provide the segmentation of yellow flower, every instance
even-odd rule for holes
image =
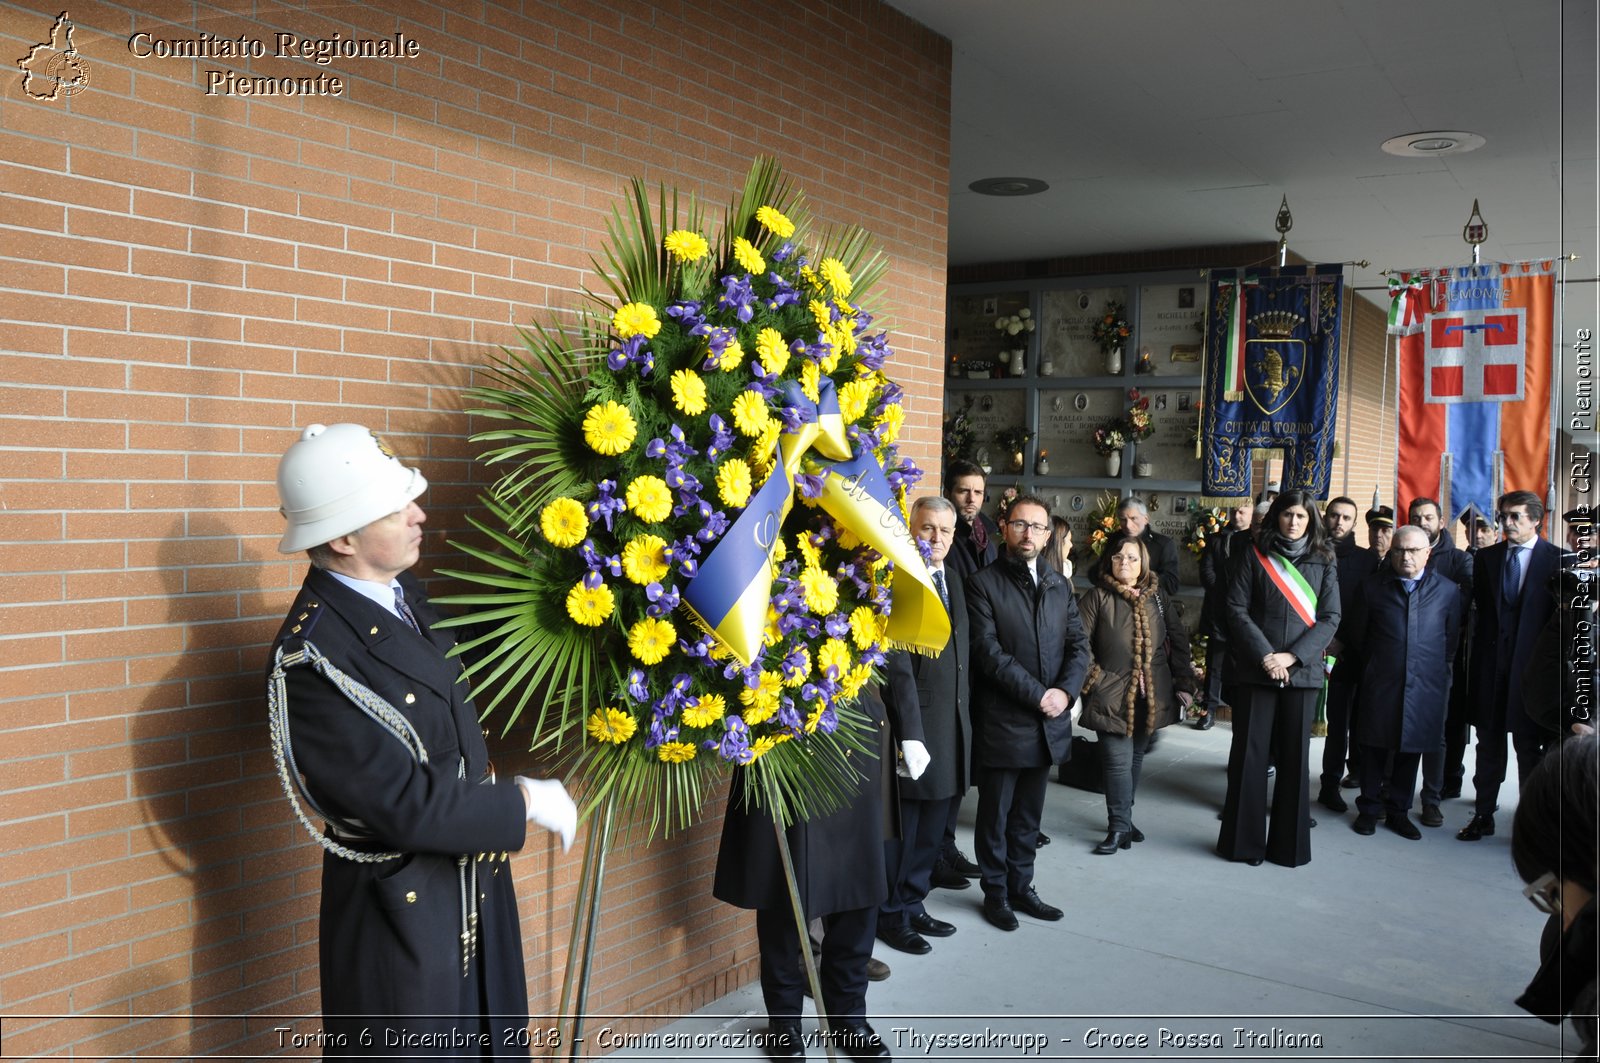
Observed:
[[[745,357],[745,353],[739,341],[735,338],[730,340],[723,350],[718,366],[723,372],[729,372],[739,367]]]
[[[881,628],[878,614],[868,606],[859,606],[851,612],[850,621],[852,637],[858,649],[864,650],[879,640]]]
[[[877,423],[881,429],[878,434],[880,441],[884,444],[893,443],[897,438],[904,421],[904,410],[902,405],[898,403],[889,403],[883,410],[878,419]]]
[[[580,582],[571,587],[566,599],[566,607],[569,615],[578,625],[597,627],[612,615],[615,603],[613,592],[605,583],[590,589]]]
[[[652,338],[660,331],[661,323],[653,306],[646,303],[634,302],[625,304],[617,309],[612,318],[613,329],[619,337],[624,339],[641,334],[648,338]]]
[[[676,260],[683,263],[693,262],[705,257],[709,250],[708,242],[697,233],[687,230],[674,230],[667,235],[664,241],[664,248]]]
[[[821,673],[825,673],[832,668],[836,677],[845,677],[853,663],[853,657],[847,645],[839,639],[829,637],[818,651],[816,662],[816,670]]]
[[[644,585],[662,580],[669,573],[669,564],[665,555],[667,547],[666,541],[655,535],[648,534],[637,537],[625,545],[622,557],[623,570],[628,579],[637,584]]]
[[[569,548],[581,542],[587,533],[588,523],[584,508],[580,503],[572,499],[563,497],[554,500],[546,505],[541,512],[540,527],[545,538],[558,548]]]
[[[608,400],[591,408],[584,417],[583,428],[585,439],[590,448],[603,455],[614,456],[623,453],[631,446],[637,431],[635,423],[627,408],[613,401]]]
[[[763,722],[775,714],[780,704],[781,675],[763,669],[760,674],[758,686],[753,688],[746,686],[739,691],[739,699],[745,710],[742,715],[747,725],[755,726]]]
[[[823,616],[832,613],[838,604],[839,594],[837,581],[831,576],[819,569],[807,568],[799,576],[807,607],[816,615]]]
[[[814,703],[812,711],[808,713],[803,726],[803,730],[807,733],[812,733],[816,730],[825,707],[825,703],[819,700]]]
[[[720,721],[726,715],[726,705],[722,696],[717,694],[707,694],[689,700],[682,712],[682,721],[685,726],[699,728],[711,726]]]
[[[795,224],[783,214],[771,206],[763,205],[756,210],[755,218],[761,225],[780,239],[788,239],[795,233]]]
[[[832,324],[831,315],[827,303],[821,300],[813,299],[808,302],[808,308],[814,320],[819,331],[828,329]]]
[[[637,728],[637,722],[633,717],[615,708],[610,707],[596,710],[587,718],[586,729],[589,735],[597,741],[618,744],[623,743],[633,736]]]
[[[656,752],[659,760],[666,763],[682,763],[694,759],[697,753],[696,747],[692,743],[672,741],[663,743],[657,747]]]
[[[781,333],[775,328],[767,327],[760,330],[757,339],[757,353],[764,367],[769,374],[779,374],[787,365],[789,358],[789,352]]]
[[[765,735],[750,744],[750,755],[749,762],[753,762],[790,737],[787,733],[781,733],[777,735]]]
[[[794,688],[804,685],[811,673],[811,661],[809,651],[802,645],[785,661],[782,667],[783,685],[787,687]]]
[[[749,465],[739,458],[727,458],[721,464],[716,475],[716,482],[720,498],[729,507],[741,508],[748,504],[752,488],[752,480]]]
[[[836,296],[840,298],[847,298],[851,295],[853,283],[849,273],[837,258],[828,257],[823,259],[819,265],[819,271],[822,277],[831,288]]]
[[[770,417],[759,437],[751,446],[748,459],[770,473],[770,467],[772,466],[774,453],[782,433],[782,423]],[[765,474],[756,478],[765,483]]]
[[[706,406],[706,386],[699,374],[692,369],[681,369],[674,372],[669,380],[674,404],[681,412],[692,416],[704,413]]]
[[[782,537],[778,535],[775,539],[770,554],[770,560],[773,567],[781,564],[787,555],[787,547]]]
[[[823,361],[824,370],[831,373],[842,356],[853,354],[857,348],[856,337],[851,329],[843,327],[830,327],[824,330],[823,335],[829,350]]]
[[[846,383],[838,389],[838,397],[842,417],[846,424],[854,423],[866,414],[868,405],[876,390],[875,384],[870,380],[858,378]]]
[[[749,273],[754,274],[766,273],[766,265],[765,260],[749,241],[743,237],[738,237],[734,239],[733,253],[734,257],[740,266]]]
[[[841,690],[845,697],[850,698],[855,697],[871,676],[871,666],[861,664],[850,670],[841,682]]]
[[[735,424],[741,433],[749,437],[756,437],[761,435],[772,421],[771,412],[764,397],[758,392],[751,390],[744,390],[733,400],[732,411]]]
[[[820,402],[819,382],[821,373],[819,365],[815,362],[808,361],[802,368],[799,379],[803,393],[814,403]]]
[[[821,561],[819,549],[808,534],[799,534],[796,540],[798,548],[804,561],[804,567],[811,569],[820,568]]]
[[[652,523],[660,522],[669,516],[673,505],[671,492],[664,480],[653,475],[644,475],[633,479],[626,490],[625,499],[628,507],[639,519]]]
[[[629,631],[628,642],[630,650],[636,658],[646,665],[655,665],[665,658],[674,647],[675,629],[671,623],[663,619],[647,617],[636,622]]]

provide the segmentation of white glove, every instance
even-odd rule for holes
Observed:
[[[1083,709],[1083,703],[1081,697],[1072,702],[1069,711],[1070,720],[1073,725],[1077,725],[1081,717]]]
[[[552,779],[533,779],[517,775],[515,781],[522,789],[527,801],[527,820],[560,835],[564,852],[569,849],[575,835],[577,824],[577,808],[560,781]]]
[[[896,765],[897,774],[915,780],[921,777],[930,762],[930,756],[923,742],[915,740],[909,740],[899,743],[900,763]]]

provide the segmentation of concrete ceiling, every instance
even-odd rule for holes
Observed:
[[[1594,275],[1596,268],[1596,4],[1589,0],[1123,0],[891,0],[892,5],[951,40],[954,52],[949,254],[952,265],[1178,247],[1275,241],[1274,217],[1285,194],[1294,218],[1289,248],[1313,262],[1370,261],[1352,276],[1358,285],[1379,285],[1378,270],[1470,262],[1461,233],[1476,198],[1489,227],[1484,260],[1582,255],[1571,276]],[[1432,158],[1398,158],[1379,150],[1389,137],[1426,130],[1466,130],[1488,141],[1475,152]],[[999,198],[969,192],[970,182],[989,177],[1038,177],[1051,187],[1036,196]]]

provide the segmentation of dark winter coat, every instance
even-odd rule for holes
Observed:
[[[1508,613],[1501,599],[1508,544],[1505,540],[1477,551],[1473,577],[1475,628],[1470,666],[1472,699],[1471,722],[1480,728],[1501,727],[1514,731],[1523,720],[1521,679],[1533,654],[1534,645],[1556,607],[1555,599],[1549,588],[1550,576],[1559,568],[1561,550],[1543,539],[1536,539],[1527,562],[1518,610]]]
[[[1126,688],[1135,670],[1133,604],[1113,591],[1098,586],[1086,591],[1079,603],[1082,622],[1089,638],[1094,664],[1089,674],[1092,682],[1083,695],[1084,707],[1079,723],[1087,729],[1117,735],[1129,735],[1125,702]],[[1146,692],[1153,717],[1150,732],[1178,721],[1180,710],[1177,691],[1193,693],[1196,687],[1187,632],[1162,591],[1149,633],[1155,650],[1151,664],[1151,691]]]
[[[1454,656],[1458,645],[1461,610],[1459,585],[1440,574],[1425,572],[1409,595],[1391,565],[1362,580],[1351,604],[1344,627],[1351,640],[1345,649],[1360,661],[1359,712],[1356,718],[1356,740],[1362,745],[1413,753],[1432,752],[1443,743]]]
[[[1248,531],[1227,527],[1213,535],[1200,555],[1199,570],[1204,593],[1199,629],[1200,633],[1222,645],[1226,640],[1225,606],[1233,560],[1251,541]]]
[[[345,1033],[351,1054],[362,1054],[361,1029],[374,1031],[366,1052],[393,1055],[399,1048],[385,1045],[380,1026],[448,1039],[454,1033],[489,1034],[493,1048],[482,1054],[527,1058],[528,1051],[508,1048],[505,1034],[526,1028],[528,1011],[520,924],[510,868],[502,855],[524,846],[525,802],[512,779],[490,782],[487,750],[458,660],[445,657],[455,641],[432,626],[439,618],[412,576],[399,577],[424,635],[328,574],[312,569],[273,645],[291,653],[312,645],[341,671],[379,695],[407,719],[428,755],[424,764],[322,675],[303,665],[286,669],[289,747],[313,800],[332,817],[371,836],[351,849],[403,853],[400,859],[366,864],[330,853],[324,856],[319,931],[322,1006],[332,1033]],[[464,977],[461,946],[463,890],[458,855],[466,855],[479,894],[478,951]],[[435,1054],[479,1056],[476,1045]]]
[[[970,671],[969,623],[963,580],[946,564],[944,569],[951,624],[951,639],[936,657],[904,651],[889,652],[885,666],[886,680],[882,692],[887,710],[897,718],[917,717],[931,761],[919,779],[899,778],[900,797],[910,800],[941,800],[963,795],[971,784],[972,730],[969,708]]]
[[[996,521],[980,511],[978,516],[987,534],[986,546],[980,550],[972,540],[972,525],[963,517],[958,516],[953,544],[945,560],[947,568],[954,569],[963,580],[995,561],[1004,550],[1003,538]]]
[[[966,586],[975,674],[972,695],[975,765],[1000,768],[1040,767],[1068,759],[1072,727],[1069,711],[1047,718],[1039,707],[1047,688],[1058,688],[1076,702],[1091,660],[1087,635],[1083,628],[1070,583],[1040,559],[1037,586],[1024,563],[1006,557],[971,576]]]
[[[1229,639],[1228,682],[1257,686],[1278,686],[1262,667],[1262,658],[1274,652],[1292,652],[1299,662],[1289,670],[1289,687],[1317,689],[1324,683],[1323,657],[1340,621],[1341,609],[1336,565],[1332,558],[1307,556],[1295,565],[1318,598],[1313,625],[1308,628],[1290,605],[1253,552],[1254,546],[1242,546],[1245,552],[1236,566],[1226,605]]]
[[[1332,544],[1336,560],[1342,615],[1334,637],[1343,648],[1350,643],[1351,617],[1349,608],[1363,580],[1374,572],[1382,569],[1385,563],[1374,559],[1378,556],[1371,550],[1357,547],[1353,533]],[[1330,678],[1337,682],[1355,684],[1359,681],[1359,665],[1353,654],[1343,649],[1339,654]]]

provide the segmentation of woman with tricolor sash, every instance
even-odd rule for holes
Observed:
[[[1228,783],[1217,853],[1227,859],[1259,866],[1265,859],[1290,868],[1310,861],[1309,742],[1318,693],[1323,683],[1323,658],[1341,616],[1335,557],[1327,542],[1315,501],[1306,491],[1292,490],[1278,495],[1260,526],[1249,554],[1235,568],[1223,613],[1230,638],[1225,700],[1232,708],[1233,738],[1228,767]],[[1267,790],[1269,765],[1278,767],[1268,828]]]

